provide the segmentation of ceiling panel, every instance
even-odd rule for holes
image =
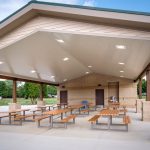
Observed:
[[[150,42],[145,40],[135,40],[131,39],[103,37],[97,36],[93,36],[58,33],[38,32],[34,34],[5,48],[0,51],[0,61],[4,61],[4,64],[0,65],[0,73],[10,74],[14,76],[24,76],[28,78],[34,78],[38,80],[45,80],[60,83],[65,79],[69,80],[77,78],[85,75],[85,72],[96,73],[104,74],[118,77],[122,75],[126,78],[135,79],[149,62],[150,60]],[[127,49],[120,50],[115,47],[117,45],[125,45]],[[56,39],[60,39],[64,41],[64,43],[59,43]],[[69,61],[63,61],[64,57],[69,57]],[[126,65],[119,65],[118,62],[124,62]],[[31,73],[30,70],[36,70],[36,73]],[[93,68],[87,68],[90,64]],[[120,70],[124,70],[124,73],[120,73]],[[56,76],[54,77],[50,76]]]

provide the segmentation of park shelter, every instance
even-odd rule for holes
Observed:
[[[16,101],[16,81],[29,81],[44,84],[50,84],[58,86],[58,97],[61,102],[76,103],[86,100],[91,101],[99,105],[105,105],[112,96],[114,96],[119,100],[132,100],[137,98],[137,81],[139,81],[140,88],[139,92],[141,98],[141,83],[142,77],[146,75],[147,79],[147,100],[150,100],[150,18],[150,14],[146,13],[97,8],[69,5],[51,3],[36,1],[32,1],[5,19],[0,24],[0,78],[11,79],[14,84],[13,88],[14,102]]]

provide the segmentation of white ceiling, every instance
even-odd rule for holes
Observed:
[[[33,79],[37,80],[50,81],[57,83],[61,83],[65,79],[71,80],[79,77],[85,75],[85,72],[89,71],[91,73],[97,73],[115,76],[120,77],[122,74],[125,78],[134,79],[141,73],[144,68],[150,61],[150,42],[145,40],[139,40],[118,38],[106,37],[84,35],[80,35],[60,33],[38,32],[30,36],[7,47],[0,50],[0,61],[4,62],[0,67],[0,74],[2,74]],[[115,45],[125,45],[127,49],[123,50],[116,49]],[[60,43],[55,40],[60,39],[64,40],[64,43]],[[66,57],[70,60],[65,62],[62,59]],[[118,62],[124,62],[126,65],[119,65]],[[31,70],[36,70],[36,73],[30,73]],[[88,68],[88,64],[92,66],[92,68]],[[124,73],[120,73],[120,70],[124,70]],[[55,76],[55,78],[51,78],[51,76]]]

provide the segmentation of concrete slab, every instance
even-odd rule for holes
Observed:
[[[144,122],[140,121],[141,115],[134,112],[136,110],[130,109],[128,114],[132,117],[132,122],[129,126],[129,132],[118,131],[98,130],[91,130],[88,120],[91,116],[97,113],[98,112],[93,112],[90,116],[84,115],[86,116],[81,116],[76,119],[76,124],[70,124],[67,129],[62,128],[58,128],[48,129],[48,127],[37,128],[36,124],[33,122],[27,122],[23,123],[23,126],[12,126],[4,125],[0,126],[0,150],[31,150],[51,150],[49,149],[56,150],[85,150],[83,149],[90,150],[101,150],[99,149],[106,150],[134,150],[132,149],[139,150],[149,150],[150,146],[150,122]],[[48,121],[46,120],[41,123],[44,125],[46,125]],[[102,121],[106,121],[105,117]]]

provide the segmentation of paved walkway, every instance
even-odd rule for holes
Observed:
[[[140,122],[140,114],[135,114],[134,110],[130,110],[129,114],[132,118],[132,122],[129,128],[129,132],[118,131],[96,130],[91,130],[88,122],[89,116],[81,116],[77,118],[75,125],[68,125],[68,129],[60,128],[56,128],[48,130],[48,127],[37,128],[35,122],[27,122],[22,125],[24,126],[14,126],[4,125],[0,126],[0,150],[150,150],[150,122]],[[93,112],[94,115],[97,112]]]

